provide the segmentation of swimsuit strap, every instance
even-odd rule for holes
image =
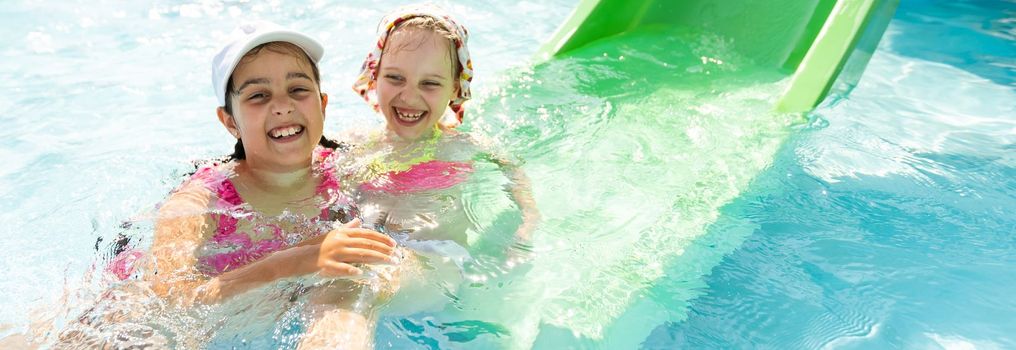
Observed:
[[[419,147],[411,151],[416,155],[405,161],[394,159],[385,160],[385,153],[375,155],[366,167],[367,174],[364,178],[371,179],[388,174],[407,171],[414,165],[434,160],[438,143],[443,133],[439,128],[435,125],[431,135],[428,139],[413,143]],[[378,149],[379,138],[383,137],[379,135],[373,138],[363,147],[367,149]]]
[[[229,174],[221,169],[221,164],[215,163],[198,169],[189,181],[197,181],[216,196],[210,216],[218,224],[213,239],[217,239],[224,235],[231,236],[236,230],[238,221],[237,216],[249,212],[234,185],[229,179]]]
[[[318,147],[315,151],[314,161],[315,163],[315,171],[320,177],[321,181],[318,185],[315,192],[322,200],[321,211],[318,217],[319,220],[327,220],[331,219],[330,210],[333,206],[350,206],[353,202],[345,194],[341,192],[340,179],[336,165],[340,153],[333,149],[322,147]]]

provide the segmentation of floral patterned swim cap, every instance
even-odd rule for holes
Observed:
[[[361,68],[361,72],[353,86],[353,90],[359,94],[376,111],[380,111],[376,90],[376,83],[379,66],[378,64],[389,35],[402,23],[410,19],[418,17],[430,17],[456,35],[456,39],[452,39],[461,69],[458,77],[459,87],[457,96],[449,102],[449,106],[455,114],[458,124],[462,123],[464,115],[463,103],[471,98],[470,83],[473,76],[473,70],[467,46],[468,32],[465,27],[458,24],[443,10],[433,5],[425,4],[403,6],[386,15],[379,24],[377,32],[378,38],[374,47],[368,54]]]

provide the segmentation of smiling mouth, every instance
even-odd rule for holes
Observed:
[[[268,135],[271,138],[277,140],[281,140],[290,138],[295,137],[300,135],[304,132],[305,128],[299,125],[293,125],[295,126],[282,127],[271,130]]]
[[[404,124],[414,124],[418,122],[424,118],[429,112],[424,111],[402,110],[399,108],[393,107],[393,111],[398,121]]]

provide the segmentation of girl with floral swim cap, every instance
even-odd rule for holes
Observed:
[[[516,230],[515,241],[526,246],[539,216],[531,193],[528,179],[518,167],[491,154],[472,136],[455,130],[455,126],[462,123],[466,115],[464,104],[471,96],[470,85],[474,70],[468,53],[468,31],[440,9],[431,5],[412,5],[398,8],[383,18],[378,28],[378,40],[362,66],[362,71],[352,88],[376,111],[384,117],[384,127],[353,142],[359,145],[352,150],[354,156],[345,158],[354,163],[341,166],[352,186],[359,190],[357,198],[366,222],[382,222],[389,233],[395,232],[408,242],[441,241],[448,243],[430,249],[461,256],[468,245],[466,231],[471,224],[462,205],[460,185],[473,173],[475,160],[486,160],[496,163],[513,182],[512,195],[522,212],[522,225]],[[445,113],[455,117],[445,119]]]

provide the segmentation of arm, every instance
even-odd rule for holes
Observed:
[[[521,168],[513,164],[505,162],[497,162],[501,169],[511,181],[510,193],[522,212],[522,223],[516,233],[516,238],[523,242],[530,242],[532,238],[532,233],[535,229],[541,217],[532,194],[532,190],[531,181]]]
[[[214,229],[211,219],[205,212],[211,196],[208,192],[196,185],[186,185],[172,195],[161,207],[157,215],[153,240],[149,258],[147,271],[144,275],[155,293],[161,297],[177,302],[190,302],[193,298],[193,291],[207,281],[201,273],[195,269],[197,260],[195,253],[201,243]]]
[[[358,228],[359,222],[356,220],[304,244],[300,244],[271,254],[262,259],[210,279],[196,288],[191,296],[192,300],[205,304],[216,303],[255,288],[279,279],[318,273],[324,277],[343,277],[361,275],[362,271],[353,265],[357,263],[374,264],[390,264],[395,244],[394,240],[377,232]]]
[[[269,260],[276,260],[282,257],[271,257],[225,273],[213,278],[209,278],[197,269],[197,251],[200,246],[216,229],[215,223],[208,214],[208,202],[214,199],[208,191],[197,185],[186,185],[171,196],[160,209],[157,217],[148,271],[145,275],[157,295],[176,304],[189,305],[195,302],[213,303],[254,288],[275,279]]]
[[[532,238],[532,234],[541,218],[534,198],[532,194],[532,187],[530,179],[521,168],[520,166],[504,158],[489,154],[489,159],[496,164],[510,181],[510,193],[513,199],[520,208],[522,219],[522,223],[516,232],[516,238],[517,242],[526,243],[530,242]]]
[[[512,198],[520,208],[522,219],[522,223],[516,232],[516,242],[527,244],[531,241],[533,232],[541,219],[532,191],[532,186],[529,178],[517,163],[510,161],[507,157],[501,156],[493,152],[485,151],[490,149],[488,140],[482,139],[472,134],[465,134],[468,143],[487,159],[496,164],[499,168],[511,182],[509,190]]]
[[[189,305],[195,302],[206,303],[216,303],[278,279],[319,272],[327,276],[346,276],[360,274],[359,270],[349,264],[358,262],[375,263],[386,263],[395,242],[377,232],[355,228],[359,224],[354,222],[296,246],[271,254],[260,260],[211,278],[206,276],[196,269],[197,258],[195,253],[200,245],[215,229],[210,217],[204,213],[209,196],[191,187],[174,194],[160,210],[156,224],[155,235],[151,251],[150,271],[145,275],[156,294],[175,303]]]

